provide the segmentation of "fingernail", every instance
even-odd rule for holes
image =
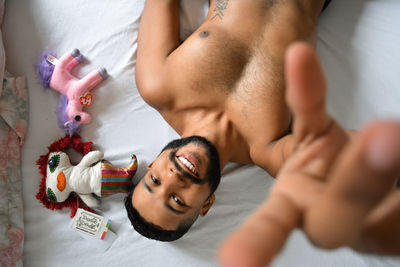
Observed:
[[[383,129],[375,134],[370,140],[367,150],[367,158],[372,167],[378,170],[389,170],[394,168],[400,165],[400,134],[398,129],[390,128],[386,128],[388,129]]]

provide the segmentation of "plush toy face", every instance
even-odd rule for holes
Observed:
[[[72,166],[70,162],[69,158],[67,154],[63,152],[54,152],[49,154],[48,162],[47,167],[46,190],[46,195],[49,200],[53,202],[62,202],[66,200],[71,192],[71,190],[68,185],[68,171]]]

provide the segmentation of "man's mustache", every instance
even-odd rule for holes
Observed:
[[[176,159],[176,151],[173,151],[169,154],[169,158],[174,165],[176,169],[180,172],[181,176],[189,180],[194,184],[201,185],[206,183],[207,181],[207,179],[201,179],[194,176],[190,173],[181,168]]]

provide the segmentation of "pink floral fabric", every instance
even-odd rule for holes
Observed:
[[[24,235],[22,191],[21,158],[21,147],[23,144],[27,126],[29,108],[28,107],[28,94],[25,85],[25,79],[22,77],[13,77],[7,73],[4,76],[2,90],[0,90],[0,267],[22,266],[22,259]]]

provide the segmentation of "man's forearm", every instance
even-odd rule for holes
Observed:
[[[143,98],[150,104],[151,100],[149,96],[154,97],[154,89],[158,88],[164,84],[164,72],[166,59],[171,52],[179,46],[179,0],[147,0],[145,6],[140,23],[138,41],[138,50],[136,70],[135,74],[136,78],[136,83],[139,91]]]
[[[141,19],[140,24],[138,42],[138,50],[137,71],[140,77],[156,73],[163,63],[168,55],[179,45],[179,0],[147,0],[145,6]]]

